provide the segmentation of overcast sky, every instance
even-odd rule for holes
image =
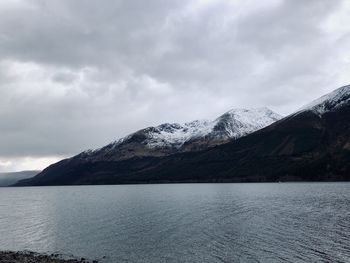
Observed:
[[[289,114],[311,100],[340,86],[350,83],[350,1],[331,0],[112,0],[0,0],[0,171],[10,171],[28,169],[41,169],[58,159],[76,154],[85,149],[99,147],[129,133],[141,128],[166,122],[183,122],[195,119],[212,119],[232,108],[266,106],[283,115]]]

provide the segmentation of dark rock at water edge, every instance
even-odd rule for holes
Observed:
[[[98,263],[98,261],[97,260],[89,261],[83,258],[79,259],[63,259],[61,255],[57,254],[53,254],[49,255],[37,253],[29,251],[11,252],[13,251],[0,251],[0,263]]]

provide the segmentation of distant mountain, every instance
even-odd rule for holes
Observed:
[[[39,171],[22,171],[20,172],[16,172],[0,173],[0,187],[12,185],[13,184],[20,180],[29,178],[34,176],[41,172]]]
[[[89,154],[85,153],[87,157],[64,160],[45,169],[42,173],[31,179],[21,181],[18,185],[94,184],[152,183],[177,182],[238,182],[283,181],[350,181],[350,86],[344,86],[304,107],[296,112],[266,127],[241,138],[198,151],[183,151],[170,155],[160,155],[134,156],[122,159],[88,159]],[[184,140],[180,145],[179,149],[186,146],[187,142],[196,141],[192,135],[191,140]],[[226,130],[226,125],[219,125],[221,132]],[[213,134],[212,129],[206,134]],[[142,135],[140,141],[145,141]]]

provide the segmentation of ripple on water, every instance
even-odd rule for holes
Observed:
[[[105,262],[346,262],[350,262],[350,183],[300,183],[296,184],[215,184],[159,185],[97,186],[24,188],[0,188],[0,248],[12,250],[28,249],[40,252],[59,252],[83,257],[96,258],[106,257]]]

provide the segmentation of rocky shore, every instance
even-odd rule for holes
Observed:
[[[36,253],[27,251],[19,252],[4,251],[0,251],[0,263],[98,263],[98,260],[90,261],[84,258],[78,259],[62,259],[61,255],[57,254],[53,254],[49,255]]]

